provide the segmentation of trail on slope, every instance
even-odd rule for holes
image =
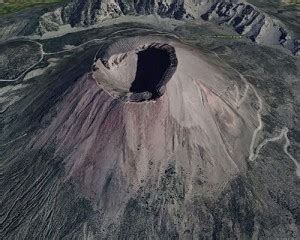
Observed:
[[[214,52],[217,58],[221,60],[222,62],[240,75],[241,79],[245,82],[246,86],[244,93],[240,99],[238,99],[238,98],[240,94],[239,89],[236,85],[237,97],[237,107],[239,107],[244,101],[246,99],[249,88],[251,88],[256,96],[259,102],[259,104],[257,112],[258,126],[257,127],[254,131],[249,151],[250,153],[249,157],[249,161],[255,161],[257,158],[261,150],[267,143],[281,140],[284,136],[286,142],[283,147],[284,149],[285,154],[292,160],[296,167],[296,174],[300,179],[300,163],[288,152],[288,148],[290,145],[290,141],[287,134],[288,134],[289,130],[286,126],[283,127],[280,134],[277,136],[271,138],[267,138],[255,148],[255,145],[257,138],[258,133],[263,129],[263,124],[261,115],[263,108],[263,102],[261,98],[257,92],[254,86],[248,82],[245,78],[238,70],[234,68],[223,60],[218,54]]]

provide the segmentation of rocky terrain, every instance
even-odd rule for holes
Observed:
[[[70,24],[72,27],[77,26],[89,26],[103,21],[110,18],[116,18],[123,15],[143,15],[156,14],[164,18],[174,18],[179,20],[194,19],[202,19],[232,26],[238,33],[249,38],[254,41],[267,45],[281,45],[293,52],[295,54],[299,54],[300,43],[283,23],[276,19],[271,17],[257,9],[252,5],[245,2],[234,1],[227,1],[187,0],[183,1],[179,0],[150,1],[146,0],[134,1],[121,0],[115,1],[109,1],[105,0],[99,1],[94,0],[84,1],[79,0],[72,1],[64,6],[42,16],[37,31],[41,34],[50,31],[58,30],[61,25]]]
[[[29,32],[11,31],[1,39],[0,54],[0,239],[299,239],[300,235],[300,123],[300,60],[292,46],[293,32],[249,4],[234,2],[180,1],[82,1],[74,0],[40,13],[41,17],[28,25]],[[64,33],[67,24],[73,27]],[[26,14],[26,10],[17,14]],[[153,17],[153,13],[161,15]]]

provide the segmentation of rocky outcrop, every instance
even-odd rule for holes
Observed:
[[[89,26],[111,18],[116,18],[123,15],[143,15],[156,14],[162,17],[178,19],[201,19],[215,22],[218,24],[224,24],[232,26],[238,33],[249,38],[255,42],[267,45],[281,45],[290,50],[296,55],[299,51],[299,43],[293,38],[293,34],[289,32],[283,24],[277,20],[273,19],[250,4],[233,0],[229,1],[223,0],[219,1],[197,0],[155,0],[151,1],[145,0],[134,1],[128,0],[90,0],[86,1],[78,0],[74,0],[52,12],[47,13],[42,16],[40,20],[37,32],[44,35],[45,32],[58,30],[60,25],[69,24],[73,27],[80,26]]]
[[[78,26],[88,26],[102,21],[106,19],[120,17],[118,16],[132,14],[130,15],[157,14],[166,17],[181,19],[185,12],[184,1],[165,0],[160,2],[143,0],[138,1],[118,0],[90,0],[86,1],[78,0],[74,0],[64,6],[57,9],[42,16],[41,19],[38,31],[41,34],[55,29],[60,25],[69,24],[73,27]]]
[[[266,45],[282,45],[296,54],[299,48],[299,44],[293,37],[292,33],[289,32],[282,23],[275,19],[273,19],[267,15],[261,12],[253,6],[249,4],[243,3],[219,2],[212,6],[209,11],[201,16],[204,20],[213,21],[219,24],[227,24],[233,27],[237,33],[238,33],[249,38],[253,41]]]
[[[102,21],[106,19],[118,17],[122,15],[141,15],[156,14],[162,17],[166,17],[178,19],[193,18],[199,18],[201,14],[204,14],[212,5],[215,1],[199,0],[195,1],[189,0],[152,0],[154,1],[142,0],[135,1],[129,0],[90,0],[86,1],[78,0],[73,0],[64,6],[46,14],[41,17],[40,23],[38,31],[41,34],[48,31],[52,31],[53,27],[55,28],[60,25],[65,24],[69,24],[73,27],[78,26],[88,26]]]

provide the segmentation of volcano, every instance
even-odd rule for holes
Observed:
[[[136,194],[141,187],[153,184],[164,175],[167,168],[173,165],[185,178],[184,188],[187,195],[194,191],[204,192],[208,197],[217,194],[225,183],[231,180],[246,169],[246,161],[254,132],[258,125],[256,116],[258,100],[253,90],[249,89],[247,95],[241,100],[237,98],[235,86],[240,85],[241,90],[247,88],[240,76],[224,66],[220,67],[218,62],[211,61],[209,57],[202,53],[184,45],[173,39],[153,36],[124,38],[100,49],[95,59],[92,70],[79,79],[62,101],[55,108],[57,113],[51,124],[41,131],[31,143],[30,148],[41,149],[52,143],[59,146],[54,154],[58,157],[63,156],[66,168],[66,179],[73,180],[80,190],[93,204],[94,208],[105,212],[106,217],[118,214],[126,205],[131,196]]]
[[[29,9],[7,16],[6,21],[0,24],[0,37],[11,38],[0,43],[0,138],[0,239],[222,239],[299,239],[300,194],[299,189],[300,166],[298,152],[300,144],[300,102],[299,97],[300,61],[297,56],[298,46],[295,35],[283,23],[274,19],[250,4],[236,1],[177,0],[151,1],[109,0],[72,1],[35,10],[33,21]],[[286,19],[284,14],[278,11],[282,21]]]

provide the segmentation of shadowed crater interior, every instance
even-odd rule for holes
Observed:
[[[105,72],[110,76],[105,84],[102,77],[102,85],[106,86],[106,90],[110,91],[113,96],[115,96],[124,101],[139,102],[154,100],[158,98],[164,94],[166,85],[175,72],[178,64],[175,48],[169,44],[161,43],[156,43],[132,46],[127,48],[128,44],[116,44],[102,52],[100,57],[101,61],[106,68]]]
[[[165,91],[165,86],[171,78],[175,72],[177,67],[178,61],[176,56],[175,49],[171,46],[167,44],[153,44],[146,48],[136,53],[138,57],[136,75],[134,80],[131,85],[130,92],[135,93],[150,93],[151,96],[149,100],[153,100],[163,95]]]
[[[137,69],[135,78],[131,86],[130,91],[138,93],[149,91],[147,92],[155,93],[165,84],[167,80],[165,77],[166,74],[171,65],[171,61],[170,54],[164,49],[150,47],[150,48],[141,51],[137,53],[138,57],[137,65]]]

